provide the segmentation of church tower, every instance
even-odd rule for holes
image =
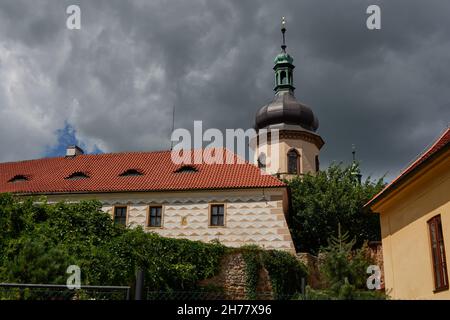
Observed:
[[[295,88],[293,84],[293,59],[286,51],[287,46],[285,41],[286,23],[283,16],[281,29],[282,35],[281,52],[276,56],[274,61],[275,85],[274,89],[275,95],[271,102],[259,109],[256,115],[255,128],[258,133],[258,138],[256,144],[255,160],[260,168],[271,174],[287,179],[305,174],[309,172],[316,173],[319,169],[319,153],[324,143],[323,139],[316,132],[320,123],[310,108],[299,102],[294,95]],[[278,129],[278,142],[272,143],[270,133],[267,139],[261,139],[261,134],[272,129]],[[272,157],[276,157],[275,161],[268,159]]]

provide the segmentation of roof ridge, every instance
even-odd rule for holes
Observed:
[[[428,143],[419,154],[416,155],[413,159],[409,161],[407,165],[406,165],[400,170],[400,174],[401,174],[406,171],[413,165],[422,158],[425,154],[431,150],[441,141],[450,129],[450,128],[445,128],[441,130],[441,131],[432,142]]]
[[[405,170],[400,171],[399,175],[395,178],[388,184],[378,193],[371,198],[365,205],[366,206],[373,205],[374,202],[377,202],[380,197],[391,189],[396,185],[402,181],[404,177],[409,175],[418,167],[424,163],[437,153],[444,149],[450,142],[450,128],[446,128],[442,134],[424,151],[412,162],[407,166]],[[445,143],[441,146],[438,145],[443,142]],[[436,151],[434,149],[437,147]]]

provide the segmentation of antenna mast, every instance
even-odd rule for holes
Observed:
[[[173,141],[171,140],[171,136],[174,130],[175,120],[175,104],[173,105],[172,120],[172,126],[171,131],[169,135],[170,135],[170,142],[171,144],[170,149],[172,152],[173,146]]]

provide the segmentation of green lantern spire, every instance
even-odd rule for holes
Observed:
[[[281,29],[282,35],[282,44],[281,46],[282,52],[275,57],[274,61],[275,65],[273,69],[274,69],[275,73],[275,87],[274,89],[276,92],[284,90],[290,90],[294,92],[295,88],[293,85],[293,70],[295,67],[293,64],[293,59],[286,51],[287,46],[285,41],[286,25],[285,17],[282,17]]]

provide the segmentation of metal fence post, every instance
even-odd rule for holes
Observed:
[[[136,277],[135,296],[135,300],[142,300],[144,287],[144,272],[142,269],[138,269],[136,273]]]
[[[306,283],[306,282],[304,277],[302,277],[301,280],[301,293],[304,297],[306,293],[305,291]]]

